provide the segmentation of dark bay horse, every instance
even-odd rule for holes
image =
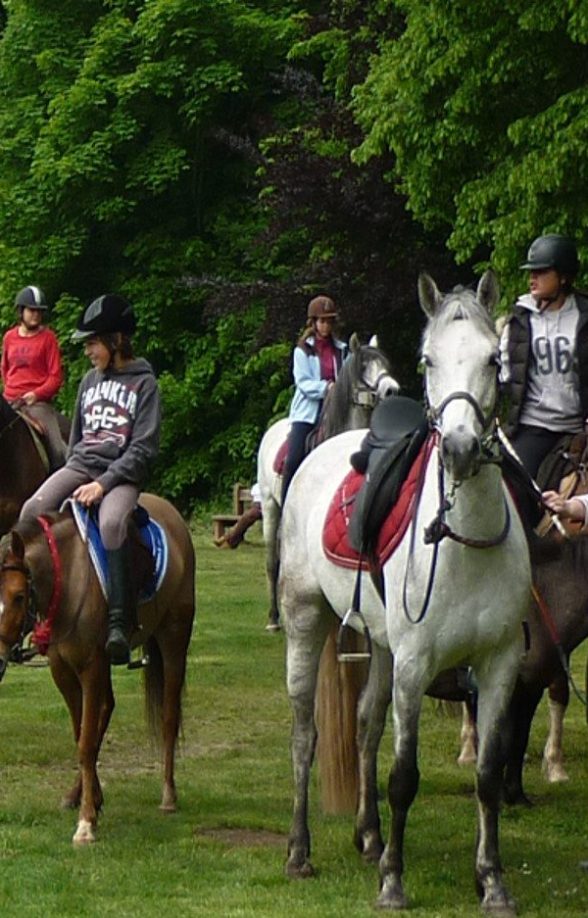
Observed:
[[[325,400],[318,427],[317,441],[322,441],[347,430],[368,427],[371,414],[378,401],[398,392],[400,387],[392,376],[388,359],[379,348],[377,337],[373,336],[367,345],[361,345],[357,335],[352,334],[349,344],[349,356],[343,364],[335,384]],[[262,439],[258,454],[258,481],[261,493],[264,542],[266,551],[266,571],[270,596],[270,604],[267,629],[272,630],[279,628],[279,616],[277,598],[277,583],[279,563],[278,531],[281,515],[282,476],[274,468],[274,460],[288,436],[289,420],[285,418],[273,423]]]
[[[24,501],[37,489],[47,476],[48,468],[44,462],[41,454],[34,441],[28,425],[22,415],[15,411],[4,398],[0,396],[0,535],[5,534],[16,521]]]
[[[80,846],[94,841],[98,813],[104,800],[97,772],[97,758],[115,704],[109,662],[105,652],[107,624],[106,603],[84,544],[70,513],[50,514],[50,536],[40,523],[19,524],[4,538],[0,555],[0,678],[4,675],[11,648],[20,640],[26,625],[28,607],[33,593],[39,620],[54,616],[48,653],[52,676],[69,709],[78,752],[79,774],[75,784],[65,795],[64,806],[80,809],[73,843]],[[142,644],[149,661],[144,670],[147,716],[153,736],[161,742],[163,753],[163,791],[160,809],[167,812],[176,810],[174,771],[176,743],[181,720],[181,705],[187,657],[195,609],[195,556],[189,531],[182,517],[169,502],[150,494],[142,494],[140,502],[167,533],[169,555],[166,573],[155,597],[138,607],[140,630],[133,637],[133,645]]]
[[[512,738],[507,761],[504,794],[508,803],[529,803],[523,788],[523,766],[533,717],[545,690],[549,688],[552,699],[558,689],[560,705],[567,705],[567,682],[563,662],[588,636],[588,535],[583,534],[566,541],[558,542],[531,538],[531,557],[536,599],[531,608],[529,619],[530,646],[522,661],[510,708],[511,734]]]

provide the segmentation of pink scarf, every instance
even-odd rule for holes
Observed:
[[[337,374],[337,350],[331,337],[327,338],[320,338],[317,334],[314,345],[320,361],[320,375],[321,379],[329,381],[335,381]]]

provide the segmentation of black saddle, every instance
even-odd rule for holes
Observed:
[[[390,509],[396,501],[401,487],[428,434],[428,424],[422,405],[415,400],[401,396],[391,396],[377,405],[373,412],[369,431],[361,445],[360,450],[351,456],[351,463],[355,470],[366,474],[366,479],[356,497],[348,533],[349,544],[358,552],[375,560],[375,546],[380,529]]]

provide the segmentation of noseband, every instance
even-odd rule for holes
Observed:
[[[362,377],[357,383],[353,385],[352,394],[352,403],[356,406],[373,409],[378,401],[378,390],[381,382],[385,377],[390,377],[390,373],[383,369],[378,375],[373,385],[368,383]]]
[[[478,401],[469,392],[462,390],[458,390],[445,397],[437,407],[429,405],[427,413],[428,415],[430,426],[435,429],[439,430],[443,412],[449,403],[458,400],[463,400],[469,403],[474,410],[476,417],[482,428],[483,433],[489,431],[493,424],[495,414],[496,398],[489,412],[485,415]]]

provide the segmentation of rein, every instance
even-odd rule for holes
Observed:
[[[36,518],[45,536],[48,546],[52,563],[53,575],[53,587],[46,616],[44,620],[35,624],[32,640],[38,648],[41,654],[46,654],[50,643],[53,623],[61,602],[63,587],[63,572],[57,543],[52,529],[50,520],[42,515]]]
[[[561,664],[567,679],[579,701],[586,707],[587,705],[587,699],[577,687],[573,678],[569,664],[568,658],[563,648],[556,624],[544,598],[536,587],[532,585],[531,592],[544,624],[556,649]]]
[[[414,553],[417,513],[423,491],[426,468],[421,469],[416,493],[415,508],[411,528],[409,551],[403,584],[403,607],[406,618],[413,624],[418,624],[424,619],[431,598],[438,558],[439,546],[444,537],[470,548],[481,549],[496,547],[505,541],[510,530],[511,518],[507,500],[504,497],[505,521],[501,532],[489,539],[475,539],[455,533],[445,521],[445,515],[453,507],[453,496],[460,482],[455,482],[451,493],[447,495],[445,488],[444,469],[440,453],[438,449],[438,510],[432,522],[424,530],[424,543],[434,545],[424,598],[419,613],[414,617],[409,609],[408,596],[408,584],[409,570]],[[468,391],[458,390],[446,396],[437,407],[429,406],[428,412],[430,429],[438,444],[440,435],[439,422],[447,405],[456,400],[465,400],[472,406],[485,435],[482,440],[482,447],[486,457],[481,459],[480,464],[492,464],[498,461],[491,453],[491,447],[498,439],[494,422],[494,407],[485,415],[476,399]]]

